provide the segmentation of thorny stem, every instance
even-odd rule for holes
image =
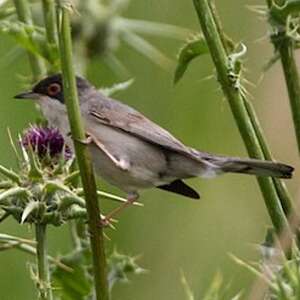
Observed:
[[[14,0],[14,3],[19,20],[27,24],[33,24],[30,9],[28,5],[27,0]],[[33,80],[33,81],[37,81],[38,80],[44,75],[45,71],[45,67],[42,60],[33,54],[29,52],[27,52],[28,57],[32,72]]]
[[[51,287],[50,276],[49,268],[48,263],[47,246],[46,241],[46,224],[35,224],[36,240],[36,255],[37,259],[38,277],[37,283],[39,292],[38,299],[41,300],[52,300],[53,298]]]
[[[275,49],[279,53],[287,87],[294,125],[299,155],[300,153],[300,82],[299,73],[297,67],[294,53],[295,47],[295,42],[292,38],[288,36],[287,31],[286,25],[288,16],[293,10],[294,5],[297,11],[299,11],[300,1],[290,1],[278,0],[274,2],[272,1],[266,1],[269,9],[269,18],[271,26],[273,25],[274,32],[272,36],[271,35],[271,40]],[[274,22],[279,12],[280,23]],[[285,6],[285,10],[280,10],[279,6]],[[291,7],[291,9],[287,8]]]
[[[254,124],[249,115],[248,110],[250,106],[245,105],[247,100],[240,90],[235,87],[229,75],[229,59],[227,53],[226,45],[224,44],[225,38],[222,30],[220,30],[220,26],[215,23],[216,18],[215,11],[212,10],[208,0],[193,0],[203,32],[207,42],[217,73],[218,79],[222,87],[222,89],[229,102],[231,109],[248,152],[250,156],[260,159],[265,159],[264,151],[261,146],[260,141],[257,135],[255,126],[259,124]],[[258,182],[261,190],[272,222],[278,234],[284,229],[291,234],[287,220],[285,215],[276,189],[271,178],[263,177],[257,177]]]
[[[95,294],[97,300],[109,300],[109,295],[107,277],[107,270],[104,243],[103,229],[100,222],[100,211],[97,200],[96,184],[90,156],[88,149],[82,142],[85,138],[85,134],[81,119],[75,76],[73,68],[72,47],[70,23],[69,15],[71,8],[61,1],[57,1],[58,7],[58,27],[61,62],[63,77],[64,93],[72,136],[74,140],[74,146],[79,168],[84,191],[88,216],[88,222],[93,261],[93,267]]]

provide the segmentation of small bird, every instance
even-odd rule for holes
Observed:
[[[291,178],[294,168],[285,164],[269,161],[221,156],[199,151],[185,145],[167,131],[156,124],[134,109],[122,103],[104,95],[85,79],[76,76],[77,87],[81,112],[85,127],[88,144],[96,172],[108,182],[116,186],[127,193],[128,204],[134,202],[139,196],[138,191],[143,189],[156,187],[171,192],[195,199],[200,199],[199,194],[182,180],[194,177],[204,177],[209,178],[221,174],[230,172],[284,178]],[[34,86],[31,91],[19,94],[14,98],[23,99],[32,99],[40,105],[42,112],[48,121],[50,126],[57,127],[65,138],[68,145],[72,146],[69,124],[65,104],[62,79],[61,73],[44,78]]]

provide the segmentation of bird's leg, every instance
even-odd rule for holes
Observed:
[[[101,224],[102,226],[106,226],[110,224],[111,219],[121,212],[123,210],[134,203],[139,197],[139,194],[135,192],[132,192],[127,195],[127,201],[122,204],[118,207],[113,210],[108,214],[106,215],[104,219],[101,220]]]

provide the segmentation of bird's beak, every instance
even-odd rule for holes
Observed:
[[[37,99],[41,96],[37,93],[35,93],[31,91],[27,91],[29,92],[24,92],[19,94],[13,97],[16,99]]]

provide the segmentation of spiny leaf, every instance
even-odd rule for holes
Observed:
[[[21,220],[21,224],[23,224],[26,220],[30,214],[31,214],[39,208],[39,203],[36,201],[30,201],[25,208],[22,214]]]
[[[28,193],[26,189],[25,188],[17,187],[13,187],[5,191],[0,194],[0,205],[1,203],[1,202],[6,200],[9,197],[24,195],[26,195]]]
[[[1,181],[0,184],[0,189],[8,189],[12,187],[13,185],[11,181]]]
[[[85,205],[85,201],[84,199],[76,195],[72,196],[69,195],[62,198],[61,199],[61,203],[59,207],[60,210],[65,210],[71,206],[72,205],[76,204],[81,207],[83,208],[87,207]]]
[[[14,172],[11,170],[5,168],[4,166],[0,165],[0,173],[9,179],[18,184],[20,184],[21,180],[21,179],[18,174]]]
[[[19,237],[6,234],[2,233],[0,233],[0,242],[9,242],[13,241],[14,242],[22,243],[30,245],[35,245],[36,243],[36,242],[32,240],[26,239]]]
[[[193,40],[187,42],[181,49],[178,56],[178,63],[175,72],[174,80],[174,84],[175,84],[181,79],[185,72],[190,62],[197,57],[201,55],[206,54],[208,53],[208,49],[207,44],[203,36],[198,36],[194,38],[193,39]]]
[[[16,147],[16,146],[12,137],[12,135],[10,129],[11,128],[7,128],[7,132],[10,144],[12,148],[15,155],[17,161],[20,162],[21,159]]]
[[[126,81],[115,84],[113,86],[106,88],[101,88],[100,91],[107,96],[111,96],[116,93],[120,91],[126,90],[127,89],[133,84],[134,80],[132,77],[131,79],[130,79]]]
[[[92,290],[92,283],[89,276],[87,272],[87,267],[86,263],[85,254],[83,251],[78,251],[62,258],[60,261],[74,270],[71,272],[67,272],[61,268],[55,267],[52,273],[53,286],[55,286],[54,292],[59,295],[59,299],[64,300],[72,300],[74,299],[79,300],[83,300],[87,299],[86,297],[90,295]]]
[[[38,156],[36,152],[30,145],[28,148],[29,167],[30,166],[28,175],[30,179],[34,180],[39,179],[41,179],[43,176],[43,172],[41,168],[41,165],[39,161]]]
[[[49,61],[52,65],[57,66],[59,57],[57,47],[53,45],[49,45],[47,42],[44,29],[41,27],[36,26],[17,21],[10,21],[4,20],[0,22],[0,33],[5,34],[14,38],[17,43],[24,48],[29,51],[36,55],[38,55]]]
[[[70,195],[76,197],[76,194],[71,191],[67,186],[57,181],[51,180],[53,181],[47,181],[44,187],[45,191],[49,193],[55,192],[60,190],[61,191],[65,192]]]
[[[77,170],[73,172],[72,173],[65,177],[63,183],[66,185],[71,184],[80,177],[80,172]]]
[[[121,254],[115,250],[114,251],[111,255],[108,260],[109,271],[108,276],[108,280],[110,291],[117,282],[121,282],[125,283],[129,281],[128,276],[128,274],[142,274],[148,271],[142,268],[136,263],[137,257],[132,257],[127,255]]]

